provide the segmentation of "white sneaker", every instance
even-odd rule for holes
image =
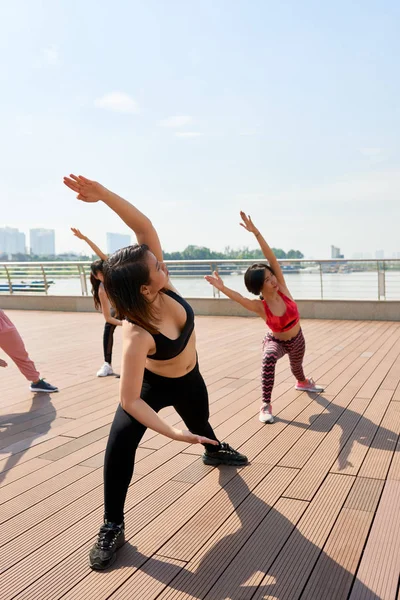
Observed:
[[[308,378],[310,379],[307,379],[303,382],[297,382],[295,388],[296,390],[303,391],[313,392],[317,393],[325,391],[324,390],[324,388],[320,386],[317,386],[312,378]]]
[[[263,423],[267,423],[270,424],[274,423],[274,418],[272,414],[272,408],[271,404],[266,404],[266,403],[261,406],[259,414],[259,421]]]
[[[112,375],[114,375],[114,372],[111,365],[109,363],[105,362],[102,367],[101,367],[97,373],[97,377],[104,377]]]

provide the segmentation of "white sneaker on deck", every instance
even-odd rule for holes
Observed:
[[[264,403],[261,407],[260,409],[259,416],[259,421],[263,423],[267,423],[270,424],[274,423],[274,418],[272,414],[272,408],[271,404]]]
[[[310,379],[307,379],[303,382],[297,382],[295,388],[296,390],[303,391],[313,392],[317,393],[325,391],[324,390],[324,388],[315,384],[314,380],[312,378],[308,378]]]
[[[109,363],[105,362],[102,367],[101,367],[97,373],[97,377],[104,377],[112,375],[114,375],[114,372],[111,365]]]

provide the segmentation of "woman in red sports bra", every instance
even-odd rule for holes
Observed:
[[[304,374],[302,364],[305,352],[305,342],[300,323],[300,317],[297,306],[288,289],[280,266],[273,252],[250,218],[245,213],[241,211],[242,227],[254,234],[268,263],[257,263],[248,268],[244,276],[246,288],[252,293],[260,296],[260,299],[252,300],[244,297],[239,293],[226,287],[216,271],[213,276],[206,276],[205,279],[228,297],[237,302],[247,309],[259,315],[266,323],[270,330],[266,335],[263,342],[263,356],[261,377],[262,387],[262,405],[260,409],[259,420],[264,423],[274,423],[272,411],[271,396],[274,383],[276,361],[288,353],[291,370],[296,379],[296,389],[301,391],[322,392],[323,388],[316,385],[312,379],[307,379]]]

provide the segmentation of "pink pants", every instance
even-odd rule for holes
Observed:
[[[35,382],[40,379],[40,374],[36,369],[26,350],[22,339],[15,326],[2,310],[0,310],[0,348],[11,358],[28,381]]]

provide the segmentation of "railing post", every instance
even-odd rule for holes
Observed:
[[[13,294],[13,290],[11,277],[8,270],[6,265],[4,265],[5,270],[6,272],[9,288],[10,295],[11,294]]]
[[[86,276],[84,265],[82,265],[78,264],[78,270],[80,278],[81,284],[81,292],[83,296],[87,296],[88,294]]]
[[[48,288],[46,274],[42,263],[41,265],[40,265],[43,277],[45,290],[45,294],[48,295]]]
[[[385,268],[385,261],[382,262],[383,269],[380,269],[380,265],[379,261],[377,261],[378,283],[378,300],[381,300],[381,298],[386,299],[386,293]]]
[[[323,299],[323,277],[322,268],[322,264],[323,263],[319,262],[320,280],[320,291],[321,299]]]
[[[214,263],[210,263],[211,276],[212,275],[215,270],[218,274],[218,265]],[[220,298],[220,290],[219,290],[213,286],[212,285],[213,291],[213,295],[214,299],[216,297]]]

